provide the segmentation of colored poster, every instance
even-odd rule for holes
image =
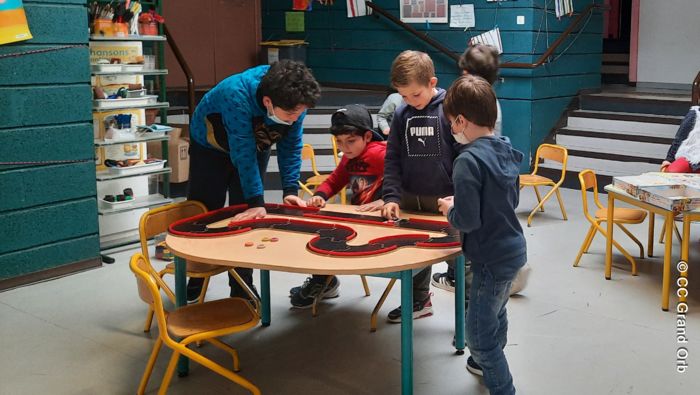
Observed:
[[[303,12],[285,12],[285,24],[287,32],[305,32],[305,18]]]
[[[400,0],[400,20],[406,23],[423,23],[427,22],[434,23],[448,23],[448,0]]]
[[[21,0],[0,0],[0,45],[20,41],[28,40],[33,38],[30,32],[22,2]]]

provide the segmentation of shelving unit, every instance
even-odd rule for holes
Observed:
[[[100,247],[104,249],[132,243],[138,241],[138,219],[144,209],[160,206],[171,202],[169,181],[172,170],[166,161],[164,168],[146,168],[141,171],[124,174],[104,169],[96,169],[98,212],[100,220]],[[146,124],[145,109],[160,109],[160,124],[167,124],[167,109],[170,104],[166,101],[165,92],[166,76],[169,71],[165,68],[164,49],[167,38],[163,35],[154,36],[138,35],[119,37],[90,35],[90,42],[99,44],[108,49],[119,44],[101,44],[108,42],[125,42],[124,46],[134,47],[134,42],[145,43],[139,47],[143,54],[151,54],[156,57],[155,69],[107,71],[99,71],[93,69],[91,75],[102,84],[112,79],[117,86],[130,76],[142,76],[134,81],[143,83],[144,88],[148,88],[147,77],[154,81],[152,87],[157,86],[158,102],[138,105],[126,103],[107,108],[93,106],[93,114],[104,114],[94,118],[101,122],[111,112],[129,110],[136,118],[145,117],[135,124]],[[158,133],[153,136],[145,135],[126,140],[105,140],[100,138],[104,130],[104,125],[95,125],[100,127],[100,134],[95,136],[94,144],[98,161],[95,166],[102,167],[100,162],[106,159],[122,159],[118,157],[110,157],[108,151],[121,152],[120,144],[126,153],[131,144],[134,150],[138,150],[138,158],[146,159],[146,142],[161,141],[162,158],[168,159],[168,143],[169,137],[167,133]],[[111,206],[101,201],[105,194],[112,194],[128,187],[133,187],[134,198],[127,203]],[[161,0],[140,2],[146,7],[150,7],[161,13]],[[162,188],[158,181],[162,179]],[[132,126],[135,120],[132,116]],[[162,25],[160,29],[162,35]]]

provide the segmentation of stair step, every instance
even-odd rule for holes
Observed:
[[[650,114],[668,115],[681,116],[686,114],[690,105],[690,94],[669,94],[642,92],[623,92],[608,91],[599,93],[585,94],[580,96],[580,107],[584,110],[611,111],[620,112]]]
[[[629,73],[629,65],[625,64],[603,64],[601,68],[601,73],[604,74],[621,74],[627,76]]]
[[[629,57],[630,59],[629,53],[603,53],[602,56],[602,61],[604,64],[613,63],[629,63]]]
[[[589,151],[604,154],[624,155],[638,157],[648,157],[656,159],[661,158],[665,158],[670,142],[664,141],[660,143],[656,142],[644,142],[621,139],[607,138],[605,136],[597,137],[592,137],[584,132],[569,130],[563,130],[564,133],[558,134],[556,137],[557,144],[565,147],[571,151]]]
[[[647,114],[620,112],[607,111],[585,110],[575,110],[569,115],[581,118],[589,118],[624,121],[651,123],[659,123],[679,126],[685,116]]]
[[[579,172],[585,169],[592,169],[598,174],[610,176],[618,176],[637,175],[646,172],[659,171],[661,160],[653,160],[646,158],[628,157],[621,155],[612,155],[606,154],[602,155],[583,152],[570,152],[566,169],[575,172]],[[561,170],[561,164],[557,162],[546,161],[539,166],[546,168]]]
[[[673,141],[673,135],[670,133],[661,133],[650,131],[621,131],[599,128],[585,128],[568,126],[557,130],[558,135],[565,135],[587,137],[600,139],[621,140],[632,142],[638,142],[668,145]]]

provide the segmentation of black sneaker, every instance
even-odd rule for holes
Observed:
[[[198,303],[200,295],[202,290],[204,279],[200,278],[190,278],[187,284],[186,290],[187,294],[187,302],[191,304]]]
[[[455,280],[449,277],[447,272],[443,273],[434,273],[432,276],[431,283],[434,287],[442,289],[451,292],[455,292]]]
[[[413,320],[418,319],[434,315],[433,314],[432,309],[432,305],[430,297],[422,301],[413,301]],[[388,322],[395,323],[401,323],[401,305],[399,307],[391,311],[388,315]]]
[[[334,278],[326,289],[324,293],[323,299],[328,299],[335,298],[339,296],[339,292],[333,292],[334,283],[339,285],[339,281],[337,277],[333,276]],[[301,286],[297,286],[290,288],[289,295],[290,299],[295,294],[299,292],[302,288],[307,286],[308,283],[314,281],[312,277],[307,277],[305,281]]]
[[[334,275],[331,283],[324,289],[325,282],[318,282],[311,279],[307,279],[297,292],[291,296],[291,303],[293,308],[302,309],[306,309],[312,307],[313,303],[316,298],[320,298],[327,299],[339,297],[338,287],[339,289],[339,280]]]
[[[483,377],[483,371],[481,367],[476,363],[472,356],[469,356],[467,362],[466,368],[470,373]]]

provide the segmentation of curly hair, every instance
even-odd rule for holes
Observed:
[[[499,68],[499,57],[498,50],[493,46],[482,44],[477,44],[469,47],[460,57],[459,62],[459,67],[469,73],[483,78],[492,85],[496,82]]]
[[[321,94],[320,87],[311,72],[304,64],[289,60],[282,60],[272,64],[267,72],[260,82],[258,89],[263,96],[268,96],[274,105],[290,112],[300,105],[303,105],[310,108],[314,107]]]

